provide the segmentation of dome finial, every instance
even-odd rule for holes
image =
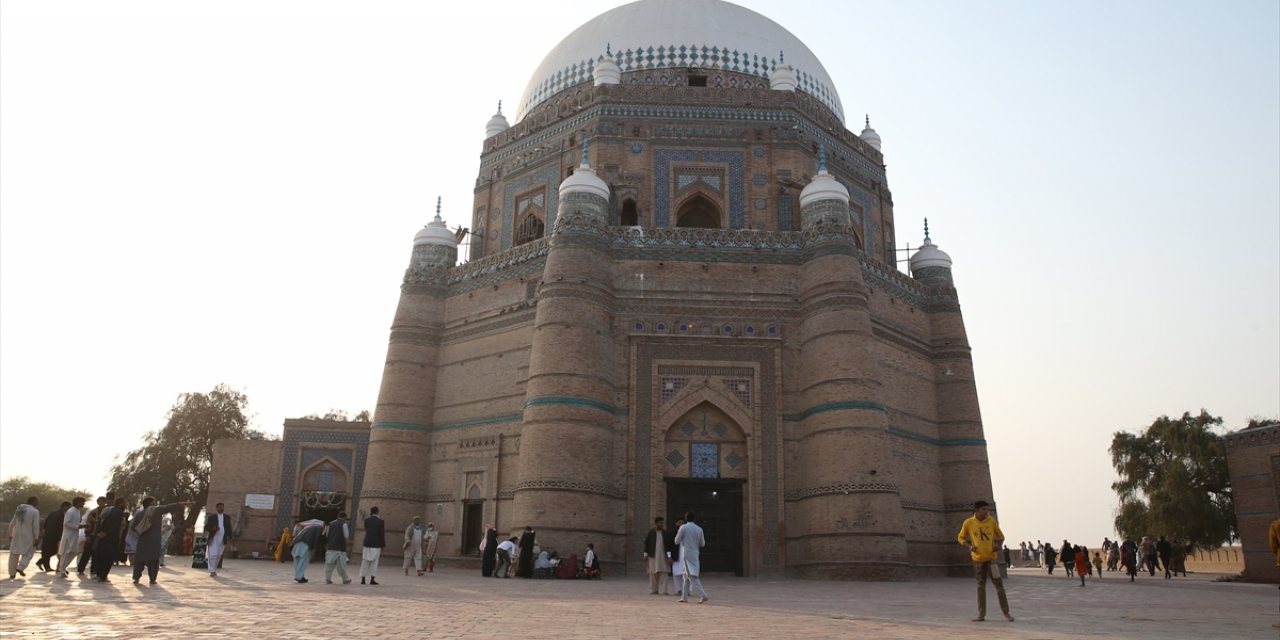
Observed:
[[[924,238],[927,243],[930,239],[928,221],[927,216],[924,220]]]
[[[866,128],[870,128],[869,119],[869,114],[866,114],[865,122],[865,126]]]
[[[497,110],[497,114],[501,115],[502,113],[502,102],[500,99],[498,102]]]
[[[582,167],[589,167],[589,140],[588,136],[584,134],[582,141]]]
[[[442,221],[441,216],[441,203],[442,199],[440,195],[437,198],[435,221],[438,222]]]
[[[825,143],[821,143],[819,146],[819,173],[823,174],[827,173],[827,158],[825,148]]]
[[[611,57],[612,56],[611,49],[611,43],[606,42],[606,55]]]
[[[785,59],[783,51],[780,50],[779,55],[779,63],[781,64],[785,64]]]

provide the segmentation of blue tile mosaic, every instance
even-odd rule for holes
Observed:
[[[671,212],[671,166],[672,162],[697,162],[720,163],[727,165],[729,186],[728,193],[729,217],[730,229],[740,229],[744,227],[744,192],[745,188],[744,161],[741,152],[723,151],[706,151],[682,149],[659,149],[654,153],[655,163],[655,226],[661,228],[672,227]]]
[[[353,474],[353,499],[349,504],[348,512],[358,509],[358,498],[361,494],[368,449],[369,431],[343,432],[292,430],[285,433],[281,474],[281,482],[277,504],[277,529],[291,525],[299,509],[297,490],[298,472],[302,469],[300,457],[312,451],[320,452],[325,450],[302,445],[345,444],[356,446],[354,460],[349,457],[351,452],[347,450],[348,468]]]
[[[665,458],[671,466],[676,467],[680,465],[685,459],[683,455],[678,451],[672,449]]]
[[[503,250],[510,249],[514,238],[513,214],[516,208],[515,199],[518,194],[525,194],[539,186],[545,186],[547,201],[545,210],[546,216],[545,233],[549,234],[554,228],[556,212],[558,205],[559,164],[555,163],[544,167],[534,173],[506,180],[503,186],[504,200],[501,212],[502,223],[501,236],[501,245]]]
[[[714,443],[691,443],[690,476],[694,478],[719,478],[718,461],[719,445]]]
[[[724,459],[729,464],[731,468],[736,469],[744,460],[741,455],[739,455],[738,451],[734,450]]]

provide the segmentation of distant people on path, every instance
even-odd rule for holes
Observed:
[[[1075,563],[1074,546],[1068,540],[1064,539],[1060,551],[1060,559],[1067,577],[1071,578],[1074,572]]]
[[[410,565],[415,568],[417,576],[423,576],[423,557],[425,538],[425,531],[420,516],[414,516],[404,533],[402,553],[404,574],[408,576]]]
[[[325,531],[326,544],[325,567],[324,572],[326,584],[333,584],[332,577],[334,570],[336,570],[343,584],[348,584],[352,582],[348,575],[347,566],[349,559],[347,552],[348,541],[350,540],[350,532],[346,512],[340,512],[336,519],[327,524]]]
[[[292,536],[293,544],[291,553],[294,560],[295,581],[299,583],[308,583],[305,573],[313,551],[319,545],[325,522],[315,519],[299,522],[294,528]]]
[[[672,539],[671,558],[672,582],[677,590],[675,596],[683,596],[683,564],[680,557],[680,545],[674,543],[674,534],[685,524],[685,520],[681,519],[677,519],[670,531],[672,532]]]
[[[1151,540],[1149,536],[1143,536],[1139,548],[1139,554],[1142,566],[1148,570],[1150,576],[1154,576],[1156,567],[1156,550],[1155,543]]]
[[[139,584],[145,568],[151,586],[157,584],[158,570],[161,565],[162,554],[163,524],[166,514],[178,522],[185,517],[185,508],[193,506],[192,502],[181,502],[155,506],[155,497],[146,497],[142,502],[141,508],[134,513],[131,529],[137,532],[138,536],[133,566],[133,584]],[[211,562],[209,567],[216,567],[216,563]]]
[[[62,533],[62,525],[66,512],[71,506],[71,501],[62,501],[59,510],[52,512],[46,517],[43,527],[43,535],[41,545],[41,556],[36,562],[36,566],[46,572],[53,571],[54,567],[51,560],[57,555]]]
[[[204,529],[207,539],[206,556],[208,563],[208,570],[211,577],[216,577],[226,546],[232,540],[232,530],[229,515],[225,513],[225,504],[219,501],[215,506],[215,512],[207,516]]]
[[[104,508],[99,514],[95,525],[93,557],[91,570],[96,580],[104,583],[109,582],[109,573],[115,562],[127,531],[125,529],[127,525],[126,516],[128,505],[126,499],[117,497],[113,505]]]
[[[1132,582],[1134,582],[1137,572],[1139,546],[1130,538],[1126,538],[1121,545],[1121,563],[1124,567],[1127,574]]]
[[[1044,563],[1047,568],[1048,575],[1052,575],[1057,562],[1057,553],[1050,543],[1044,543]]]
[[[491,577],[495,569],[497,554],[497,530],[490,524],[486,524],[485,527],[484,537],[480,545],[482,560],[482,577]]]
[[[425,535],[425,557],[426,571],[433,572],[438,548],[439,532],[435,528],[433,523],[429,522],[427,525]]]
[[[995,587],[1002,612],[1007,621],[1013,621],[1005,591],[998,571],[994,571],[994,564],[1003,542],[1004,536],[995,519],[989,513],[989,503],[979,500],[974,503],[974,515],[965,520],[957,537],[958,542],[968,548],[974,565],[975,577],[977,584],[978,616],[972,620],[978,622],[984,621],[986,616],[986,582],[989,578]],[[1069,556],[1070,546],[1064,541],[1062,552],[1063,557]]]
[[[1076,571],[1079,577],[1081,587],[1086,587],[1085,578],[1086,574],[1089,570],[1088,565],[1089,560],[1086,548],[1082,546],[1076,546],[1074,550]]]
[[[1112,543],[1106,552],[1106,563],[1108,571],[1116,571],[1119,564],[1121,552],[1120,551],[1120,544],[1118,541]]]
[[[496,558],[496,567],[492,575],[496,578],[510,578],[510,569],[512,565],[512,558],[516,553],[518,538],[512,537],[497,545]]]
[[[1172,571],[1175,578],[1180,572],[1182,577],[1186,577],[1186,568],[1185,564],[1189,546],[1181,544],[1177,539],[1172,542],[1172,558],[1173,566]]]
[[[370,515],[364,521],[365,533],[363,541],[362,558],[360,573],[362,585],[366,584],[366,576],[370,585],[378,585],[376,580],[381,553],[385,545],[385,521],[379,516],[379,507],[373,506],[370,510]]]
[[[77,574],[83,574],[86,568],[93,568],[89,566],[90,560],[97,561],[93,554],[97,547],[96,540],[97,524],[102,512],[114,502],[114,494],[109,492],[108,496],[97,497],[96,506],[83,516],[81,522],[86,541],[77,560],[76,570]]]
[[[38,497],[30,496],[25,504],[18,505],[9,524],[9,554],[8,567],[10,581],[20,574],[25,577],[25,570],[33,558],[38,544],[42,539],[40,516],[38,509]]]
[[[658,595],[660,590],[662,595],[670,595],[668,583],[671,569],[671,550],[674,546],[674,536],[665,529],[665,519],[661,516],[654,518],[654,527],[647,533],[643,546],[643,556],[646,562],[646,567],[650,580],[650,595]]]
[[[1033,549],[1034,559],[1035,563],[1039,566],[1041,563],[1044,550],[1044,543],[1038,539],[1035,546]]]
[[[602,577],[599,560],[595,552],[593,543],[588,543],[584,559],[583,572],[583,577],[587,579],[598,579]]]
[[[72,501],[72,507],[67,510],[64,516],[59,553],[58,575],[64,578],[70,577],[68,570],[76,561],[80,549],[81,509],[86,501],[84,497],[75,497]]]
[[[1164,571],[1164,575],[1165,579],[1170,579],[1172,575],[1171,571],[1172,549],[1172,544],[1168,541],[1164,535],[1161,535],[1155,545],[1158,557]]]
[[[691,511],[686,513],[684,518],[685,522],[676,533],[674,543],[680,547],[679,557],[683,564],[681,572],[683,576],[683,582],[681,590],[681,596],[678,602],[687,603],[692,588],[696,587],[700,595],[699,605],[706,603],[709,599],[700,581],[700,551],[705,545],[705,534],[701,527],[696,524],[697,517],[695,512]]]
[[[521,536],[519,546],[519,558],[517,566],[517,577],[528,578],[533,578],[533,572],[534,548],[536,541],[536,533],[531,526],[526,526]]]
[[[1095,550],[1093,556],[1091,567],[1091,576],[1095,571],[1098,577],[1101,579],[1104,565],[1100,551]]]

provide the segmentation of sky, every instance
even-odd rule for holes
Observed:
[[[102,492],[113,460],[160,426],[178,395],[225,383],[248,394],[254,427],[279,435],[284,419],[338,409],[352,414],[375,405],[390,326],[414,234],[433,217],[437,196],[450,227],[467,226],[485,126],[499,100],[513,107],[543,55],[577,26],[622,2],[598,0],[572,2],[51,2],[7,0],[0,5],[0,478],[19,476]],[[1095,545],[1112,532],[1115,475],[1107,451],[1113,432],[1141,430],[1160,415],[1207,409],[1234,431],[1255,415],[1280,417],[1280,4],[1272,1],[999,2],[742,0],[806,42],[832,77],[852,126],[866,114],[882,137],[900,244],[919,245],[926,216],[935,242],[950,254],[971,343],[1000,523],[1010,539],[1078,540]]]

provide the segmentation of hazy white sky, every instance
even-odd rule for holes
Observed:
[[[0,6],[0,476],[24,475],[101,492],[112,457],[137,446],[143,433],[158,428],[178,394],[227,383],[248,393],[256,427],[279,434],[283,419],[337,408],[352,413],[375,405],[390,324],[414,233],[431,218],[439,194],[450,226],[467,225],[485,124],[499,99],[513,107],[542,56],[578,25],[622,2],[71,2],[7,0]],[[1113,431],[1139,429],[1159,415],[1206,408],[1237,429],[1252,415],[1280,416],[1280,7],[1276,2],[839,2],[742,0],[804,40],[830,72],[852,124],[868,113],[883,139],[900,241],[918,245],[920,219],[929,217],[934,241],[951,254],[972,345],[1002,527],[1011,539],[1080,540],[1093,545],[1109,534],[1114,500],[1107,447]]]

